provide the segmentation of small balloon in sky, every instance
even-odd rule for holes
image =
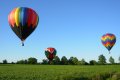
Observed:
[[[115,35],[111,33],[106,33],[108,34],[104,34],[101,38],[102,44],[106,47],[110,54],[110,51],[115,44],[116,42],[116,36]]]
[[[52,61],[55,56],[56,56],[57,52],[55,48],[49,47],[45,49],[45,53],[46,57],[50,60],[48,61]]]
[[[16,35],[20,38],[22,42],[22,46],[24,46],[24,42],[27,37],[35,30],[38,24],[39,20],[38,14],[32,9],[31,8],[23,7],[16,7],[18,8],[14,8],[10,13],[8,16],[8,20],[9,24]]]

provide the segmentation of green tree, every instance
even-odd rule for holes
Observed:
[[[73,65],[73,57],[69,57],[71,58],[68,60],[68,63]]]
[[[106,64],[106,59],[104,55],[100,55],[98,58],[98,63],[102,65]]]
[[[120,64],[120,56],[118,59],[118,60]]]
[[[37,59],[32,57],[28,58],[28,64],[37,64]]]
[[[80,65],[84,65],[88,63],[83,59],[80,61],[79,62]]]
[[[59,63],[60,65],[60,58],[57,56],[55,56],[54,60],[53,58],[53,63],[58,65]]]
[[[24,60],[24,64],[28,64],[28,61],[26,60]]]
[[[6,59],[4,61],[3,59],[3,64],[7,64],[8,63]]]
[[[77,65],[78,64],[78,60],[77,57],[74,57],[73,60],[74,65]]]
[[[114,62],[114,58],[112,56],[109,58],[109,62],[112,64],[116,63]]]
[[[67,65],[68,63],[68,61],[66,57],[64,55],[61,59],[61,64],[63,65]]]
[[[78,59],[75,57],[70,57],[69,62],[69,64],[73,65],[77,65],[78,63]]]
[[[48,59],[43,59],[42,62],[42,64],[48,64],[49,60],[48,62]]]
[[[15,64],[15,62],[11,62],[11,64]]]
[[[97,65],[97,62],[94,60],[92,60],[88,62],[90,63],[88,64],[93,65]]]
[[[17,64],[25,64],[25,60],[19,60],[18,62],[17,60]]]

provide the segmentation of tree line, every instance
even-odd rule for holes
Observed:
[[[113,64],[111,65],[115,64],[120,64],[120,56],[118,60],[119,60],[119,63],[116,63],[113,57],[111,56],[109,59],[109,63],[106,62],[106,59],[104,55],[103,54],[98,56],[98,61],[94,60],[90,60],[89,62],[86,62],[85,59],[78,60],[77,57],[71,57],[68,59],[67,60],[66,56],[64,56],[60,59],[58,56],[54,56],[56,57],[51,61],[50,61],[47,59],[43,59],[42,62],[38,62],[36,58],[32,57],[29,58],[24,60],[20,60],[16,62],[7,63],[9,62],[5,59],[6,60],[3,60],[2,64],[41,64],[46,65],[50,64],[55,65],[104,65]]]

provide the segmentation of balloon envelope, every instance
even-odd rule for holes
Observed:
[[[109,51],[110,51],[116,42],[116,38],[114,34],[108,33],[106,34],[104,34],[101,39],[102,43],[108,50]]]
[[[53,59],[55,56],[57,52],[55,48],[50,47],[46,49],[45,50],[45,54],[46,56],[50,61],[53,60]]]
[[[8,16],[8,20],[9,24],[14,32],[21,40],[22,41],[23,41],[34,31],[38,24],[39,18],[37,14],[33,9],[25,7],[19,7],[14,9],[13,9]]]

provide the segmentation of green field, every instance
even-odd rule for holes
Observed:
[[[87,66],[82,66],[78,65],[80,66],[60,65],[20,65],[12,64],[8,64],[4,65],[2,63],[0,66],[0,80],[120,80],[120,65],[103,65],[89,66],[91,65]]]

